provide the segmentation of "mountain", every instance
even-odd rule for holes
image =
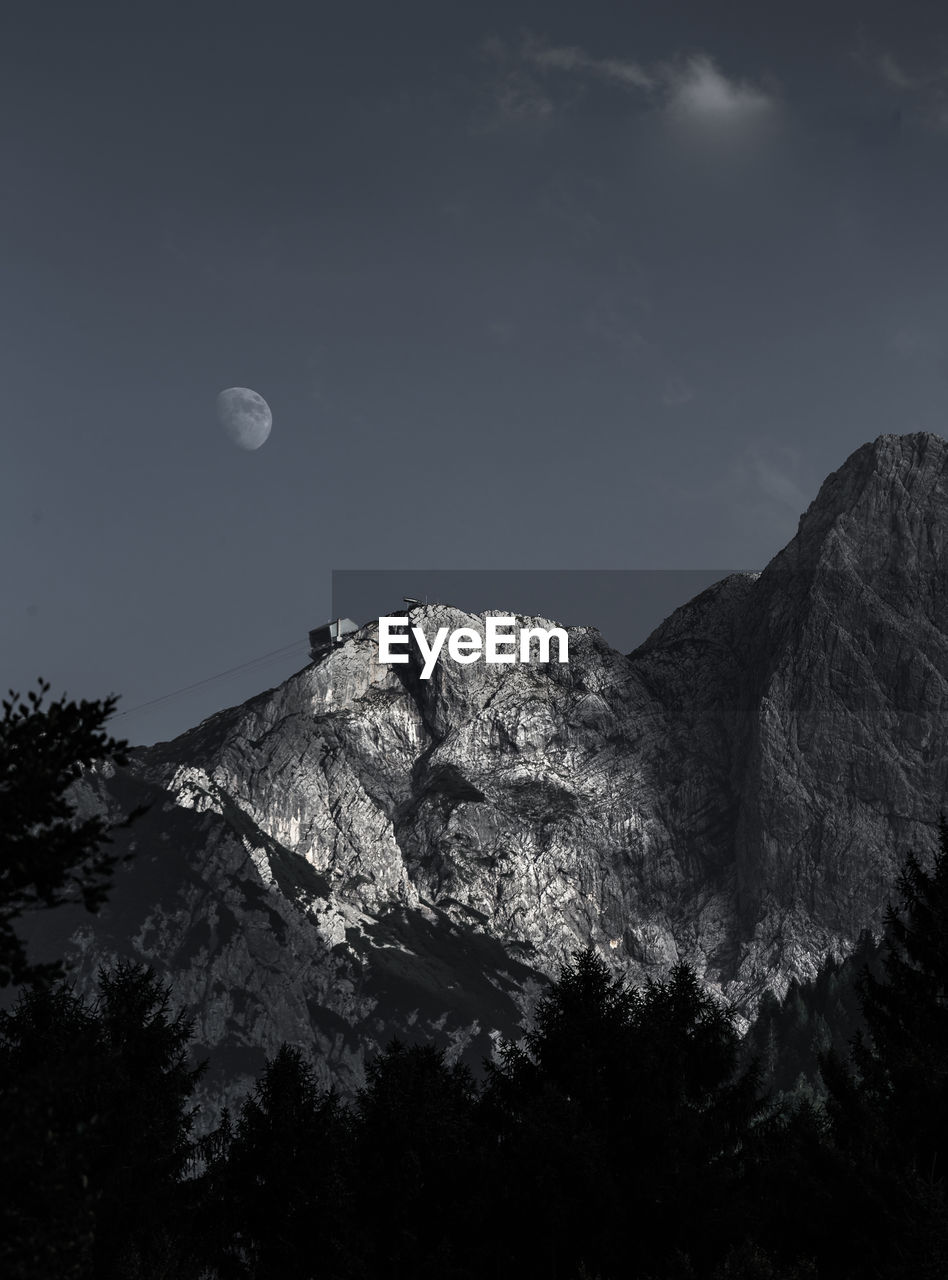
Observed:
[[[244,1086],[284,1040],[313,1052],[323,1079],[349,1094],[361,1083],[363,1059],[392,1038],[432,1037],[477,1064],[500,1036],[518,1037],[520,1021],[560,959],[589,942],[635,982],[684,958],[747,1018],[768,989],[782,996],[791,980],[812,977],[824,956],[849,952],[864,928],[877,929],[904,852],[931,849],[945,801],[948,716],[947,442],[931,435],[882,436],[859,449],[825,481],[788,546],[759,574],[733,574],[676,611],[630,656],[613,651],[593,628],[571,628],[569,664],[439,664],[425,681],[416,648],[408,665],[379,665],[377,622],[365,626],[280,686],[212,717],[174,741],[135,751],[128,768],[88,774],[77,789],[80,806],[121,814],[142,801],[152,807],[127,837],[136,853],[99,917],[53,913],[37,946],[55,949],[70,935],[78,983],[89,988],[98,965],[124,957],[142,959],[173,980],[176,1001],[195,1010],[199,1046],[213,1059],[209,1090]],[[484,621],[439,604],[410,609],[413,626],[484,629]]]

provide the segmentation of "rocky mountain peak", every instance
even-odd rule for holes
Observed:
[[[797,535],[774,560],[771,568],[799,576],[822,560],[837,565],[854,560],[863,572],[872,573],[900,561],[941,554],[944,544],[939,529],[948,513],[948,441],[929,432],[904,435],[884,435],[856,450],[821,486],[817,496],[801,518]]]
[[[129,769],[87,780],[83,802],[117,812],[144,798],[153,808],[132,835],[137,855],[98,922],[76,921],[77,979],[91,984],[97,965],[123,955],[145,960],[172,978],[178,999],[197,1011],[202,1042],[220,1064],[220,1079],[249,1078],[283,1040],[312,1049],[326,1081],[349,1091],[361,1082],[362,1061],[395,1034],[433,1036],[475,1065],[501,1034],[513,1035],[535,992],[570,950],[590,944],[633,982],[685,958],[706,984],[750,1015],[763,992],[812,974],[825,953],[848,951],[863,928],[879,926],[902,855],[931,847],[948,794],[948,604],[943,567],[948,443],[933,435],[883,436],[858,450],[824,483],[791,542],[761,574],[734,574],[677,611],[632,655],[616,654],[593,628],[570,628],[570,662],[503,666],[442,664],[422,680],[417,651],[399,667],[379,663],[378,623],[364,627],[279,687],[211,719],[175,741],[137,752]],[[465,626],[483,632],[485,618],[432,604],[411,612],[427,631]]]

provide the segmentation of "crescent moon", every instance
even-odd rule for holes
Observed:
[[[233,443],[242,449],[250,451],[260,448],[268,438],[272,425],[272,415],[266,400],[255,391],[244,387],[232,387],[220,392],[217,397],[217,415],[220,424]]]

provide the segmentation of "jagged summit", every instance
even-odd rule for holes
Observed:
[[[881,501],[898,504],[902,495],[909,501],[926,502],[945,495],[941,485],[948,462],[948,441],[932,433],[919,432],[905,435],[882,435],[856,449],[837,470],[829,475],[823,483],[816,498],[801,518],[801,527],[818,517],[830,519],[846,515],[855,516]]]
[[[172,976],[178,999],[196,1008],[202,1041],[226,1077],[250,1077],[283,1040],[313,1048],[323,1074],[346,1091],[359,1085],[363,1057],[398,1035],[432,1035],[476,1065],[500,1034],[515,1035],[522,1012],[560,958],[588,942],[632,981],[686,958],[707,984],[750,1014],[764,989],[783,991],[792,976],[809,976],[825,953],[850,949],[863,927],[878,927],[903,853],[932,847],[940,814],[948,805],[948,605],[943,568],[948,443],[934,435],[883,436],[858,450],[824,483],[790,544],[759,574],[735,574],[678,610],[631,655],[616,654],[592,628],[570,628],[570,666],[443,667],[427,682],[413,668],[379,664],[377,625],[363,627],[284,684],[168,743],[138,752],[128,770],[84,782],[83,802],[119,811],[133,801],[152,801],[151,813],[133,833],[138,855],[98,922],[82,921],[78,978],[85,983],[103,959],[136,956]],[[440,605],[421,611],[429,621],[477,626],[479,621]]]
[[[672,613],[636,651],[639,655],[661,646],[723,642],[722,630],[731,645],[740,643],[740,636],[759,628],[764,620],[785,615],[796,617],[819,578],[821,591],[845,591],[840,581],[830,587],[830,579],[849,576],[872,581],[873,589],[889,595],[906,590],[917,604],[921,598],[911,582],[925,580],[925,597],[933,601],[945,576],[939,573],[945,546],[945,528],[948,523],[948,441],[930,432],[901,435],[883,435],[857,449],[822,484],[817,496],[800,518],[797,535],[759,572],[740,572],[718,582]],[[774,637],[755,635],[755,644],[767,647]]]
[[[943,522],[948,508],[948,441],[929,432],[903,435],[883,435],[857,449],[821,486],[818,495],[801,517],[797,535],[773,563],[793,573],[820,556],[828,539],[842,548],[858,549],[860,561],[868,566],[881,551],[886,558],[892,554],[894,539],[899,555],[922,546],[922,531]]]

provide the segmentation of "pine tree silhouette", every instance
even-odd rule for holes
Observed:
[[[855,1036],[848,1064],[833,1052],[820,1061],[829,1094],[828,1107],[836,1140],[852,1162],[855,1186],[873,1214],[877,1230],[871,1234],[884,1261],[883,1275],[943,1276],[948,1273],[948,950],[948,827],[941,821],[940,848],[927,872],[916,854],[909,855],[898,881],[899,905],[888,908],[885,921],[884,975],[877,978],[866,968],[858,985],[866,1031]]]
[[[367,1273],[437,1280],[470,1275],[486,1226],[483,1189],[479,1182],[480,1140],[476,1127],[476,1086],[466,1065],[446,1063],[444,1052],[430,1044],[408,1046],[395,1039],[366,1068],[366,1085],[357,1098],[357,1173],[361,1206],[375,1228],[363,1258]]]
[[[120,966],[112,975],[100,974],[100,999],[90,1007],[63,983],[25,988],[11,1012],[0,1013],[0,1177],[0,1242],[0,1274],[13,1277],[53,1276],[111,1278],[152,1274],[146,1267],[155,1253],[180,1255],[173,1246],[180,1233],[184,1194],[180,1181],[190,1153],[190,1098],[203,1067],[187,1065],[191,1025],[183,1015],[171,1016],[168,991],[142,966]],[[187,1275],[182,1255],[174,1274]]]
[[[267,1064],[252,1094],[244,1101],[235,1124],[226,1113],[215,1136],[201,1147],[210,1157],[202,1188],[207,1212],[203,1226],[206,1239],[205,1259],[220,1278],[252,1277],[256,1280],[305,1280],[343,1275],[342,1261],[350,1245],[346,1229],[348,1184],[346,1170],[351,1140],[351,1119],[334,1094],[317,1088],[313,1069],[299,1049],[285,1044]]]
[[[651,981],[636,991],[611,976],[603,960],[589,949],[576,953],[537,1007],[534,1026],[521,1047],[506,1045],[500,1065],[490,1068],[484,1108],[497,1133],[491,1179],[520,1202],[532,1227],[529,1242],[509,1236],[503,1246],[525,1272],[572,1279],[581,1263],[590,1274],[626,1274],[631,1240],[641,1274],[662,1273],[675,1255],[692,1255],[701,1266],[724,1254],[724,1244],[735,1228],[730,1221],[744,1135],[762,1106],[756,1069],[738,1070],[738,1037],[728,1011],[703,991],[692,969],[679,963],[666,981]]]
[[[109,737],[103,727],[116,706],[116,699],[74,702],[61,698],[43,707],[50,685],[43,681],[23,699],[11,690],[0,719],[0,987],[12,982],[52,981],[63,976],[62,963],[29,964],[25,946],[15,929],[15,922],[32,910],[77,902],[94,912],[105,901],[118,859],[107,847],[111,825],[97,814],[78,821],[68,791],[85,766],[104,759],[125,765],[127,742]],[[127,826],[144,811],[137,808],[120,826]]]

